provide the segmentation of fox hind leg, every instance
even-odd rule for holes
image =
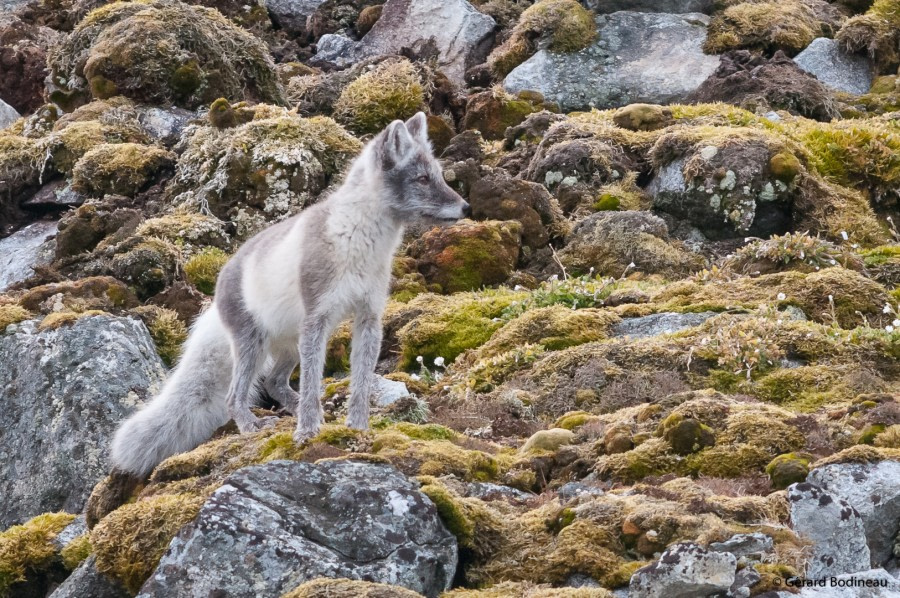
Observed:
[[[257,382],[264,360],[262,336],[256,329],[246,329],[232,338],[233,357],[234,357],[232,377],[226,401],[229,414],[236,424],[241,433],[248,433],[273,425],[277,418],[271,417],[260,419],[251,412],[250,408],[254,403],[257,396]]]
[[[300,395],[290,387],[290,378],[299,360],[296,346],[289,350],[281,350],[274,352],[275,359],[274,364],[265,379],[264,387],[271,397],[277,401],[284,409],[294,415],[298,413]]]

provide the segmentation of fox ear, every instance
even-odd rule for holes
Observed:
[[[407,128],[402,121],[396,120],[389,125],[385,131],[382,143],[382,155],[385,169],[391,169],[403,163],[413,155],[416,149],[416,143]]]
[[[406,121],[405,125],[412,137],[417,140],[425,144],[428,143],[427,118],[424,112],[418,112],[418,113]]]

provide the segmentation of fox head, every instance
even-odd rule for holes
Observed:
[[[392,122],[374,141],[376,152],[386,185],[389,191],[386,200],[395,216],[402,222],[430,221],[441,223],[451,223],[469,215],[471,211],[469,204],[446,184],[439,164],[434,155],[427,133],[427,121],[424,113],[420,112],[405,122],[398,120]]]

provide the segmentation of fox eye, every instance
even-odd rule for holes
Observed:
[[[423,184],[427,184],[430,180],[429,176],[425,175],[421,175],[423,176],[419,176],[416,180],[417,182]]]

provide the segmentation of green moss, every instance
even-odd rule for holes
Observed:
[[[0,334],[2,334],[8,326],[34,317],[34,314],[17,304],[7,304],[3,305],[0,305]]]
[[[674,452],[680,455],[687,455],[698,451],[715,444],[715,434],[712,428],[694,419],[686,418],[681,413],[673,413],[661,422],[657,434],[669,442]]]
[[[220,249],[214,247],[203,250],[189,260],[184,267],[184,271],[187,278],[197,289],[207,295],[213,295],[219,273],[227,262],[230,256]]]
[[[584,411],[568,412],[557,419],[553,426],[555,428],[560,428],[568,430],[574,430],[588,423],[597,419],[597,417]]]
[[[617,126],[634,131],[650,131],[657,130],[666,126],[671,123],[672,118],[672,114],[670,109],[658,105],[648,104],[632,104],[627,106],[620,108],[613,114],[612,120]]]
[[[283,594],[281,598],[418,598],[422,595],[402,587],[366,581],[336,578],[318,578],[304,583],[287,593]]]
[[[190,61],[178,67],[173,73],[169,82],[174,94],[182,98],[186,98],[192,95],[203,83],[203,73],[199,65],[195,59]]]
[[[405,422],[399,422],[389,428],[398,431],[412,439],[423,440],[453,440],[458,438],[458,434],[452,430],[443,426],[436,424],[427,424],[421,425]]]
[[[792,152],[783,151],[776,154],[770,158],[769,165],[770,170],[775,178],[787,184],[792,183],[801,171],[802,165],[798,158]]]
[[[56,557],[57,550],[53,542],[58,533],[74,520],[75,516],[67,513],[52,513],[38,516],[21,525],[13,526],[0,534],[0,594],[6,595],[14,584],[25,581],[28,573],[42,570],[51,565]]]
[[[864,262],[867,267],[876,267],[896,260],[900,260],[900,243],[893,245],[885,245],[873,248],[874,249],[864,250],[861,255],[863,256]]]
[[[388,429],[377,434],[372,445],[372,453],[387,460],[408,475],[425,475],[438,477],[451,474],[466,480],[491,481],[497,479],[500,472],[500,464],[494,456],[479,450],[468,450],[446,440],[415,440],[399,432]]]
[[[273,435],[264,442],[260,448],[258,457],[260,462],[265,462],[273,460],[299,460],[302,456],[303,450],[295,443],[291,432],[281,432]]]
[[[591,207],[596,211],[615,211],[619,210],[621,202],[620,198],[610,193],[603,193],[598,198],[596,202]]]
[[[420,295],[407,304],[410,309],[421,311],[419,315],[399,330],[397,335],[402,353],[397,368],[408,370],[417,366],[416,358],[421,355],[426,363],[432,363],[436,357],[442,357],[449,363],[465,350],[479,346],[488,340],[503,323],[495,320],[514,300],[522,298],[522,294],[505,291],[489,291],[482,293],[462,293],[449,297],[430,295]]]
[[[781,490],[786,488],[792,484],[805,481],[809,471],[809,466],[811,459],[811,455],[796,453],[788,453],[776,457],[766,466],[765,471],[772,483],[773,487],[777,490]]]
[[[96,556],[97,570],[119,581],[132,593],[136,593],[153,571],[175,534],[197,515],[206,497],[181,494],[153,496],[122,506],[105,517],[93,528],[90,540]]]
[[[892,74],[900,61],[900,8],[895,0],[875,0],[865,14],[854,16],[844,23],[836,37],[837,41],[849,52],[866,52],[874,59],[878,74]]]
[[[361,432],[342,425],[325,425],[317,436],[311,442],[319,442],[341,448],[348,448],[350,444],[359,439]]]
[[[334,117],[358,134],[377,133],[396,119],[406,120],[424,107],[425,98],[424,89],[420,74],[412,63],[406,60],[385,61],[347,85],[334,105]]]
[[[85,560],[89,557],[92,552],[92,548],[89,534],[82,534],[67,544],[60,552],[60,556],[64,565],[69,571],[73,571]]]
[[[545,353],[546,349],[541,345],[526,344],[488,358],[480,359],[466,370],[466,386],[476,392],[485,393],[490,391],[517,372],[527,369]]]
[[[597,33],[593,14],[574,0],[541,0],[524,11],[518,21],[509,39],[491,53],[487,62],[498,77],[503,77],[535,52],[539,40],[546,40],[548,49],[555,52],[572,53],[586,48],[596,39]]]
[[[685,462],[685,470],[694,475],[700,475],[724,478],[733,478],[745,476],[762,470],[771,461],[771,455],[761,448],[750,444],[740,444],[727,446],[715,446],[689,456]]]
[[[802,367],[779,369],[765,375],[754,382],[748,390],[760,398],[787,406],[794,410],[807,412],[812,411],[824,404],[835,403],[853,398],[853,393],[839,382],[847,373],[840,369],[828,366],[800,366]]]
[[[458,497],[454,497],[448,489],[438,484],[423,485],[420,489],[435,505],[442,521],[447,528],[457,539],[461,546],[470,546],[474,539],[474,524],[465,514]]]
[[[108,99],[118,95],[118,88],[115,83],[111,81],[102,75],[96,75],[90,78],[89,85],[91,93],[96,99]]]
[[[871,424],[862,429],[857,437],[857,444],[873,445],[878,436],[886,430],[886,426],[884,424],[877,423]]]

